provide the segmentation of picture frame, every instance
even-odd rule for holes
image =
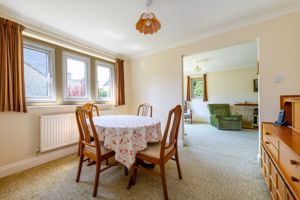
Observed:
[[[254,92],[258,92],[258,79],[254,79],[253,82],[253,90]]]

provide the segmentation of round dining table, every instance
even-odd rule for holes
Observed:
[[[135,162],[135,157],[138,152],[143,150],[147,148],[147,144],[156,142],[161,141],[162,137],[161,128],[161,124],[159,120],[152,118],[143,116],[125,115],[108,115],[106,116],[101,116],[93,117],[93,121],[96,129],[99,140],[104,142],[104,147],[111,150],[115,151],[115,159],[119,162],[123,164],[128,168]]]

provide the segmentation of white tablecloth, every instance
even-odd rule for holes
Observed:
[[[160,141],[162,138],[160,121],[149,117],[126,115],[111,115],[107,116],[93,117],[94,124],[100,141],[104,141],[105,148],[111,149],[115,151],[115,156],[116,160],[122,163],[129,168],[135,161],[135,157],[138,151],[141,151],[147,148],[147,143],[156,142]]]

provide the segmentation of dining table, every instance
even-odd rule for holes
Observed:
[[[115,153],[115,160],[123,164],[128,168],[132,166],[135,161],[136,154],[140,151],[146,149],[148,143],[153,143],[161,141],[162,137],[161,129],[161,125],[160,121],[154,118],[144,116],[124,115],[108,115],[104,116],[97,116],[93,117],[94,124],[99,140],[103,142],[105,148],[113,150]]]

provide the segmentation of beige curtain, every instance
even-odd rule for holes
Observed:
[[[207,75],[205,74],[203,74],[203,102],[208,101],[207,88],[207,81],[206,78],[207,80]]]
[[[117,106],[121,105],[125,105],[125,93],[124,76],[124,60],[118,59],[116,61],[115,67],[116,73],[116,104]]]
[[[186,101],[191,101],[191,81],[190,76],[187,76],[187,92]]]
[[[23,41],[22,32],[25,28],[23,26],[16,23],[0,17],[0,49],[1,47],[0,56],[0,112],[9,111],[23,112],[27,112],[24,84],[24,71],[23,48]]]

